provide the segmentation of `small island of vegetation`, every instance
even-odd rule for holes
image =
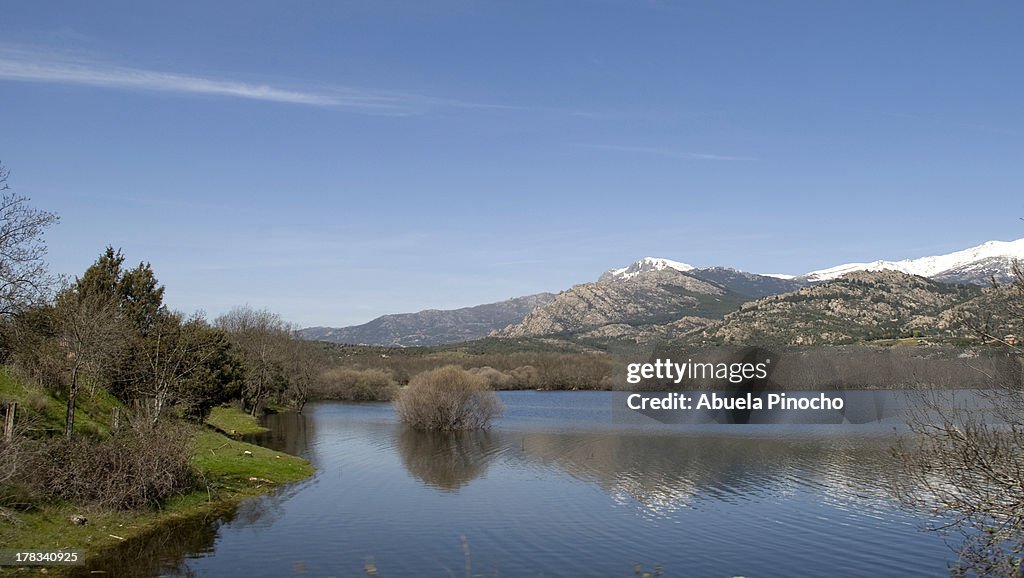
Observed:
[[[404,423],[416,429],[439,431],[455,431],[488,428],[491,420],[502,412],[502,406],[494,392],[488,387],[484,378],[454,365],[449,365],[417,374],[399,395],[394,404],[396,412]]]

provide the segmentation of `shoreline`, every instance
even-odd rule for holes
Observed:
[[[112,511],[96,510],[65,503],[47,505],[35,511],[16,513],[14,521],[5,523],[0,539],[9,549],[58,550],[84,549],[85,566],[0,566],[0,576],[23,576],[44,573],[58,576],[75,575],[90,567],[90,562],[110,558],[118,549],[142,542],[163,530],[185,523],[224,517],[231,514],[246,499],[269,494],[312,477],[316,470],[306,459],[231,438],[222,433],[216,424],[196,428],[192,461],[201,479],[205,479],[206,487],[168,500],[162,508],[137,511]],[[83,526],[72,523],[71,516],[83,515],[87,520]],[[250,422],[250,427],[266,432],[251,416],[243,414]]]

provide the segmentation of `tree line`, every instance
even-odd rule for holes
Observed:
[[[293,326],[269,311],[242,305],[209,321],[202,313],[188,314],[171,309],[164,301],[165,290],[149,262],[128,263],[123,251],[110,246],[80,275],[64,279],[48,272],[44,232],[59,221],[56,214],[34,208],[27,197],[9,192],[6,170],[0,167],[0,416],[0,522],[13,518],[11,512],[62,502],[111,509],[131,509],[160,504],[167,498],[194,490],[201,481],[192,462],[197,427],[217,404],[236,403],[255,416],[273,405],[301,409],[326,374],[330,359],[323,347],[296,338]]]
[[[172,310],[164,301],[165,290],[148,261],[129,266],[122,251],[108,246],[82,274],[71,279],[53,276],[47,271],[45,231],[60,220],[56,214],[34,208],[27,197],[10,192],[7,182],[9,172],[0,164],[0,317],[0,362],[20,376],[40,384],[67,403],[63,435],[74,436],[77,403],[83,391],[93,396],[99,391],[114,396],[139,419],[155,422],[166,416],[201,422],[213,406],[234,400],[255,416],[269,406],[280,405],[301,409],[326,378],[330,357],[323,346],[298,339],[291,324],[269,311],[241,305],[210,321],[201,313],[188,314]]]
[[[327,365],[321,348],[294,337],[293,327],[271,311],[239,306],[209,322],[201,313],[188,315],[170,309],[163,300],[165,290],[148,262],[127,268],[124,253],[109,246],[81,276],[59,287],[51,299],[19,308],[4,320],[2,347],[5,362],[32,379],[64,395],[68,403],[64,435],[73,436],[76,402],[81,391],[103,389],[154,422],[166,414],[200,422],[215,405],[236,400],[254,416],[272,403],[302,408]]]

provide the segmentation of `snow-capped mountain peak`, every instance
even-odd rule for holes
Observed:
[[[669,269],[685,272],[695,269],[694,266],[684,263],[662,258],[646,257],[633,263],[626,267],[608,270],[600,277],[599,281],[606,281],[617,280],[622,281],[631,279],[641,273],[652,271],[659,271]]]
[[[801,278],[810,281],[827,281],[855,271],[869,271],[892,270],[925,277],[941,277],[971,268],[974,264],[996,261],[1009,263],[1014,259],[1024,260],[1024,238],[1013,241],[990,241],[974,247],[948,254],[895,261],[880,260],[867,263],[849,263],[808,273]]]

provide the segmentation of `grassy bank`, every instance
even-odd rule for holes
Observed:
[[[233,406],[223,407],[213,407],[205,423],[223,433],[233,437],[237,436],[255,434],[266,432],[269,429],[259,425],[257,421],[247,413]]]
[[[59,435],[63,433],[66,407],[66,400],[55,396],[38,384],[26,383],[13,377],[4,366],[0,366],[0,404],[12,401],[18,403],[19,420],[29,420],[31,430],[38,435]],[[74,430],[77,435],[93,436],[104,436],[110,433],[109,426],[113,408],[123,406],[118,400],[102,389],[91,390],[83,387],[84,390],[78,399]]]
[[[0,518],[0,542],[4,548],[59,549],[84,549],[89,560],[127,540],[145,535],[162,525],[189,518],[214,514],[229,508],[244,498],[271,491],[282,485],[308,478],[314,471],[311,465],[304,459],[233,439],[211,428],[246,433],[264,431],[253,418],[237,410],[218,408],[210,427],[193,426],[194,442],[191,461],[200,477],[200,489],[165,501],[160,508],[131,511],[109,511],[82,507],[67,503],[43,503],[28,511],[8,511],[8,516]],[[15,400],[26,406],[26,419],[31,419],[44,430],[57,430],[64,406],[62,401],[45,395],[42,388],[21,385],[0,369],[0,400]],[[88,412],[81,412],[83,426],[93,431],[103,432],[106,428],[100,415],[85,416]],[[0,575],[22,575],[39,571],[0,567]],[[104,398],[96,403],[97,408],[109,416],[110,399]],[[75,524],[70,518],[81,515],[88,519],[84,525]],[[49,575],[59,574],[60,568],[48,567]]]

